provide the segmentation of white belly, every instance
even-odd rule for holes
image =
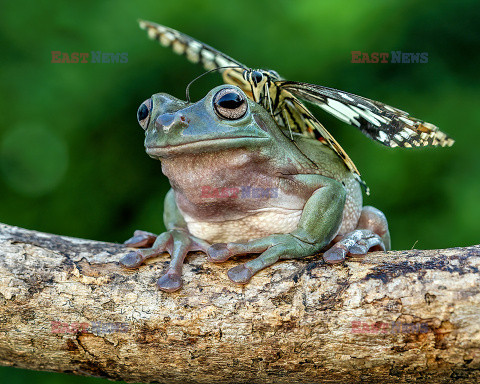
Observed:
[[[296,229],[303,210],[291,210],[279,208],[269,208],[253,213],[246,217],[218,222],[197,221],[190,217],[185,216],[188,228],[191,234],[212,243],[223,243],[245,241],[256,239],[268,236],[272,234],[289,233]]]

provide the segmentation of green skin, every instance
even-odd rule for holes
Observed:
[[[165,199],[164,221],[167,231],[157,236],[148,232],[138,231],[124,244],[138,249],[127,254],[120,262],[126,268],[136,268],[149,258],[168,252],[171,256],[170,266],[157,283],[159,289],[170,292],[182,287],[182,265],[189,251],[204,251],[210,261],[221,262],[238,255],[259,254],[256,258],[229,270],[227,275],[234,283],[246,284],[255,273],[281,259],[300,258],[324,252],[323,257],[327,263],[340,263],[349,255],[364,255],[370,250],[390,250],[390,238],[385,217],[380,211],[372,207],[363,207],[360,186],[339,157],[329,148],[318,141],[280,130],[268,112],[258,104],[249,100],[239,88],[229,85],[223,85],[212,90],[201,100],[195,103],[188,103],[162,93],[153,95],[149,102],[148,117],[139,122],[146,132],[145,147],[150,156],[161,161],[163,173],[169,178],[172,187]],[[235,91],[242,96],[247,107],[244,115],[236,119],[227,119],[214,108],[215,94],[224,89]],[[236,192],[243,186],[250,186],[264,192],[264,195],[241,197]]]

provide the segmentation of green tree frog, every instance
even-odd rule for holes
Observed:
[[[271,116],[262,106],[250,100],[241,89],[233,85],[223,85],[213,89],[200,101],[193,103],[183,101],[164,93],[159,93],[142,103],[137,113],[138,122],[145,131],[145,146],[148,156],[161,161],[162,170],[172,185],[165,199],[164,220],[167,231],[158,235],[138,230],[125,244],[136,249],[124,256],[119,263],[127,268],[137,268],[147,259],[168,251],[171,257],[170,265],[157,282],[158,289],[169,292],[180,289],[182,285],[182,267],[187,253],[193,251],[205,252],[210,262],[222,262],[234,256],[256,254],[255,258],[228,270],[228,276],[234,283],[247,284],[254,274],[282,259],[302,258],[323,252],[323,259],[328,263],[340,263],[349,255],[365,255],[369,250],[390,250],[390,237],[386,218],[378,209],[362,205],[362,194],[359,182],[334,151],[319,141],[296,133],[288,133],[280,129]]]

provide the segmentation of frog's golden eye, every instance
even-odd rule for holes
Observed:
[[[137,119],[141,127],[145,130],[147,129],[149,122],[151,113],[152,105],[152,101],[153,100],[149,99],[142,103],[138,109],[137,114]]]
[[[236,120],[242,118],[245,114],[247,110],[247,103],[244,95],[237,90],[233,88],[225,88],[221,90],[214,96],[213,101],[214,109],[217,115],[221,118],[231,120]]]

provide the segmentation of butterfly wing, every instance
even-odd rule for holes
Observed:
[[[223,77],[225,83],[236,85],[246,92],[251,94],[251,85],[243,78],[243,73],[248,67],[208,45],[174,29],[155,23],[143,20],[139,20],[139,24],[141,28],[147,31],[148,35],[151,39],[156,40],[162,45],[166,47],[170,47],[174,52],[180,55],[184,55],[188,60],[196,64],[200,64],[207,70],[213,70],[218,68]]]
[[[358,170],[353,162],[341,146],[327,130],[297,98],[291,98],[286,101],[285,105],[288,109],[291,104],[299,114],[304,124],[308,129],[310,131],[317,131],[321,134],[320,141],[326,142],[337,154],[344,162],[351,171],[360,181],[360,174]]]
[[[443,146],[452,146],[454,141],[434,125],[412,117],[408,113],[388,105],[353,94],[331,88],[305,83],[289,81],[278,81],[274,83],[281,89],[290,92],[294,95],[318,106],[339,119],[358,128],[367,136],[389,147],[396,147]]]

